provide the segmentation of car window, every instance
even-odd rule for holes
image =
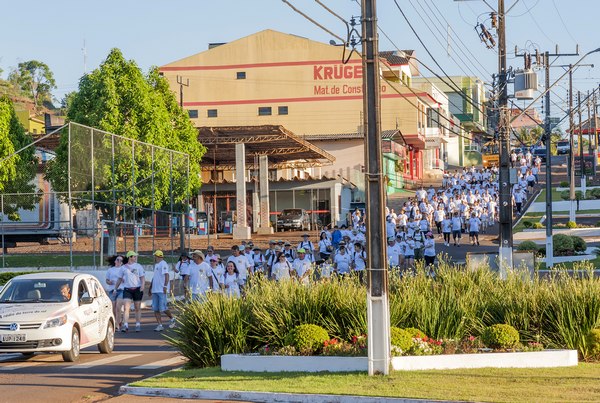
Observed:
[[[99,283],[96,279],[90,279],[91,287],[91,291],[92,297],[98,297],[102,295],[102,292],[101,287]]]
[[[68,279],[24,279],[14,278],[6,285],[0,293],[0,303],[29,303],[52,302],[64,302],[68,300],[67,296],[70,298],[72,287],[72,280]]]
[[[84,279],[79,282],[77,298],[78,296],[78,302],[80,302],[83,297],[87,297],[90,296],[87,285]]]

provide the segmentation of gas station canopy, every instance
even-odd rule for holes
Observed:
[[[335,161],[335,157],[311,143],[297,136],[280,125],[263,125],[259,126],[198,127],[198,141],[208,149],[203,157],[201,166],[203,170],[212,170],[217,169],[234,170],[236,161],[235,144],[245,143],[246,155],[246,166],[250,169],[258,169],[258,156],[268,155],[269,167],[281,169],[288,168],[303,168],[330,165]]]

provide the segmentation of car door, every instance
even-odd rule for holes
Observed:
[[[90,291],[89,279],[85,278],[80,278],[78,284],[75,284],[77,292],[75,296],[77,306],[75,310],[77,319],[79,323],[81,331],[80,334],[81,345],[83,346],[93,344],[98,342],[99,328],[99,323],[98,319],[99,315],[99,306],[98,299],[93,297],[92,293]],[[91,303],[86,303],[83,301],[89,301],[91,296]]]
[[[99,307],[98,314],[98,343],[104,339],[107,325],[112,313],[112,303],[108,297],[100,284],[96,278],[90,278],[89,281],[90,286],[90,290]]]

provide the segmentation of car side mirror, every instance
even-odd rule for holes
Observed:
[[[80,302],[81,305],[85,305],[93,303],[94,299],[95,298],[88,296],[84,296],[86,297],[81,297]]]

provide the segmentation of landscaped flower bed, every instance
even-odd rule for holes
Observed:
[[[390,322],[393,327],[419,329],[428,337],[419,339],[416,334],[409,334],[410,345],[403,347],[394,341],[393,356],[469,352],[490,346],[482,342],[485,329],[494,324],[507,324],[513,326],[518,334],[520,344],[492,349],[524,352],[539,348],[538,342],[549,349],[577,350],[581,359],[596,360],[600,354],[599,339],[592,340],[587,336],[600,322],[600,280],[592,275],[575,278],[559,272],[550,279],[528,281],[516,274],[503,281],[487,269],[466,271],[442,264],[434,280],[421,270],[414,276],[399,278],[392,275],[389,282]],[[178,318],[179,325],[168,339],[195,366],[217,366],[225,354],[279,354],[326,355],[365,356],[367,343],[362,340],[367,329],[365,288],[352,278],[302,286],[292,282],[278,283],[259,281],[249,285],[245,299],[234,299],[219,295],[209,296],[205,301],[181,306]],[[327,334],[321,333],[318,347],[290,348],[289,335],[300,324],[319,325]],[[583,270],[592,269],[583,263],[577,267]]]

